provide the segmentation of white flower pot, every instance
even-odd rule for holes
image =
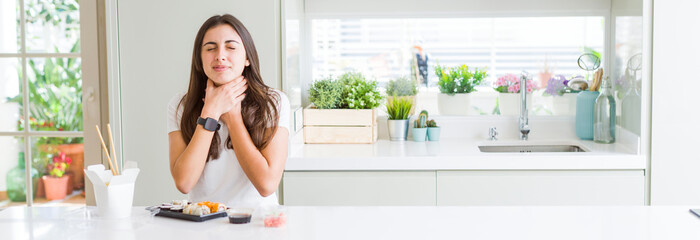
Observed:
[[[499,108],[501,116],[519,116],[520,112],[521,100],[521,93],[499,93]],[[527,101],[527,106],[529,113],[532,109],[532,94],[528,93],[526,97]]]
[[[554,115],[568,115],[566,116],[574,115],[576,111],[576,103],[577,93],[565,93],[561,96],[553,96],[552,111]]]
[[[469,111],[471,107],[470,101],[471,95],[467,93],[461,93],[450,95],[442,93],[438,93],[438,110],[440,115],[459,115],[464,116],[468,115]]]

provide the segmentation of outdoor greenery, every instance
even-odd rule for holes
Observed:
[[[400,77],[395,79],[388,82],[386,86],[386,92],[387,96],[415,96],[417,93],[417,85],[416,81],[410,80],[405,77]]]
[[[445,67],[438,64],[434,69],[435,73],[438,78],[438,84],[440,92],[451,95],[458,93],[470,93],[476,90],[475,87],[481,85],[488,75],[485,69],[474,68],[471,70],[467,65],[463,65],[456,67]]]
[[[29,58],[28,62],[27,71],[29,107],[28,108],[30,129],[34,131],[83,131],[82,94],[82,75],[80,58]],[[70,40],[72,36],[79,35],[78,0],[36,0],[26,2],[26,20],[28,25],[32,24],[46,28],[53,28],[64,34],[66,39]],[[82,143],[83,137],[73,138],[40,137],[36,144],[51,144]],[[71,46],[70,53],[80,53],[80,42],[78,38]],[[24,108],[21,94],[13,98],[9,98],[7,102],[15,102]],[[25,125],[23,116],[18,123],[18,130],[23,132]],[[54,52],[60,52],[58,47],[54,44]],[[22,74],[21,68],[17,69],[21,80]],[[19,26],[19,17],[16,22]]]

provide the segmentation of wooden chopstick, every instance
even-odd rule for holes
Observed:
[[[116,173],[110,157],[109,151],[107,149],[100,130],[97,124],[95,127],[96,129],[104,151],[107,156],[110,167],[110,171],[111,170],[113,175],[116,175]]]
[[[119,162],[117,157],[116,154],[113,140],[111,128],[109,122],[107,125],[110,144],[112,152],[112,158],[114,159],[115,169],[117,175],[120,175],[119,166]]]

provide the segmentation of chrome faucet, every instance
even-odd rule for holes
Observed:
[[[519,121],[520,140],[528,140],[528,136],[530,131],[528,123],[528,117],[527,100],[526,95],[527,97],[527,85],[526,85],[528,78],[528,74],[526,71],[522,71],[521,75],[520,84],[521,101]]]

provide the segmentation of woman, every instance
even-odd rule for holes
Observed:
[[[200,28],[195,39],[192,61],[189,87],[186,93],[174,97],[169,104],[168,120],[170,170],[178,191],[189,195],[191,202],[205,201],[220,202],[231,206],[270,204],[277,204],[276,191],[280,182],[287,156],[289,102],[284,94],[265,85],[261,78],[257,53],[251,36],[242,23],[233,16],[227,14],[210,17]]]

